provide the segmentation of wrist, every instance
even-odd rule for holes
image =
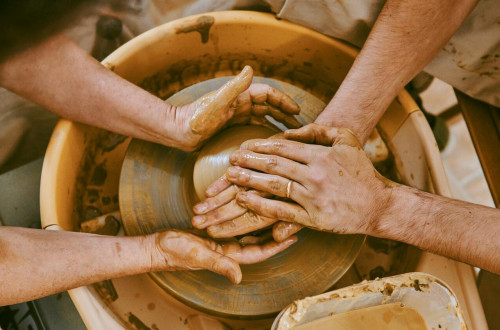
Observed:
[[[160,270],[165,268],[161,266],[165,264],[164,259],[160,250],[159,237],[158,233],[148,235],[140,236],[139,238],[141,242],[141,247],[144,252],[145,257],[144,259],[146,263],[147,272],[151,272]]]
[[[419,219],[413,216],[416,210],[423,208],[429,207],[418,198],[418,190],[408,186],[396,184],[387,188],[387,201],[384,207],[382,207],[373,222],[369,232],[366,234],[377,237],[407,242],[421,236],[423,228],[420,224]]]
[[[190,152],[195,150],[200,145],[201,137],[199,134],[194,133],[189,124],[193,110],[193,104],[190,104],[182,106],[175,106],[168,103],[164,102],[162,125],[163,138],[162,139],[161,144]]]
[[[384,238],[390,238],[392,230],[397,224],[397,219],[401,217],[402,208],[401,202],[404,198],[404,192],[400,192],[400,186],[396,185],[388,186],[382,189],[382,196],[377,199],[386,202],[382,203],[378,202],[379,208],[375,214],[370,224],[370,226],[366,234],[377,237]]]

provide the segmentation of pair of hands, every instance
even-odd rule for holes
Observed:
[[[276,241],[282,241],[305,226],[318,230],[349,234],[361,233],[366,234],[374,233],[377,229],[383,210],[390,206],[393,183],[379,174],[372,165],[355,136],[350,130],[311,124],[299,129],[285,131],[283,139],[261,139],[247,141],[229,158],[233,166],[228,169],[225,175],[207,189],[207,200],[195,205],[193,210],[197,214],[192,220],[193,225],[198,229],[206,228],[210,236],[218,238],[244,234],[248,232],[267,227],[273,224],[273,236]]]
[[[238,124],[252,124],[270,127],[275,126],[264,117],[269,115],[289,128],[294,128],[302,126],[293,115],[298,114],[300,110],[298,105],[290,97],[275,89],[265,84],[252,84],[253,72],[250,66],[246,66],[240,74],[215,91],[205,95],[193,103],[184,106],[176,107],[169,105],[169,117],[180,131],[174,133],[179,137],[178,142],[175,146],[186,151],[196,150],[206,140],[226,126]],[[260,262],[280,252],[296,242],[297,237],[291,237],[279,243],[271,240],[260,245],[253,241],[248,245],[244,246],[237,242],[219,244],[210,239],[200,237],[190,233],[176,230],[171,230],[153,234],[154,240],[152,252],[152,271],[161,270],[188,270],[207,269],[227,277],[234,283],[240,283],[242,276],[239,264],[248,264]]]

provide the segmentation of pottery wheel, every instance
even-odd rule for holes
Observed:
[[[345,272],[352,264],[364,240],[364,236],[356,235],[336,235],[304,229],[298,233],[299,241],[283,252],[263,262],[251,265],[242,265],[243,278],[241,284],[233,285],[227,278],[208,271],[189,271],[159,272],[150,274],[161,288],[189,306],[213,315],[241,319],[271,317],[295,300],[322,293],[330,288]],[[120,179],[119,198],[123,224],[127,235],[136,235],[147,234],[170,228],[184,229],[191,228],[192,206],[199,201],[194,189],[193,180],[193,169],[199,152],[187,152],[136,139],[131,142],[125,157]],[[255,77],[254,82],[266,83],[288,94],[301,106],[301,114],[298,119],[304,123],[311,122],[324,108],[325,104],[312,95],[296,87],[273,79]],[[176,105],[191,103],[208,92],[217,89],[230,78],[224,77],[203,82],[184,89],[166,101]],[[217,140],[217,136],[207,142],[206,146]]]

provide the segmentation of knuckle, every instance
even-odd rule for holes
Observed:
[[[253,213],[247,213],[250,215],[247,218],[248,224],[251,224],[249,225],[254,226],[260,223],[260,217]]]
[[[324,172],[316,171],[312,171],[311,177],[311,181],[316,184],[320,185],[325,181],[327,177]]]
[[[224,204],[225,204],[228,198],[224,196],[220,196],[209,200],[208,198],[206,201],[209,209],[213,209],[223,205]]]
[[[327,152],[320,152],[319,154],[318,152],[317,158],[321,163],[325,163],[328,164],[332,161],[333,153]]]
[[[206,215],[207,221],[208,223],[216,221],[220,216],[221,214],[219,209],[216,209],[210,212],[210,213]]]
[[[241,170],[238,176],[239,181],[243,183],[248,183],[250,182],[252,178],[250,172],[249,172],[246,170]]]
[[[277,208],[276,210],[278,220],[279,219],[294,220],[295,218],[295,214],[283,208]]]
[[[265,163],[265,167],[268,171],[272,170],[277,167],[278,163],[277,159],[274,157],[269,157],[271,158],[266,158]]]
[[[262,211],[262,207],[263,208],[261,200],[257,199],[258,198],[253,198],[249,197],[248,204],[251,208],[253,210],[259,213]]]
[[[282,190],[282,186],[281,182],[277,179],[272,179],[269,183],[269,188],[274,192],[272,193],[281,192]]]
[[[283,150],[285,147],[284,143],[280,141],[274,141],[272,144],[272,150],[276,152]]]

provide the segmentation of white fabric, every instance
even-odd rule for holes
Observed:
[[[446,82],[470,96],[496,106],[500,108],[500,0],[482,0],[443,49],[424,70],[430,74]],[[300,0],[286,0],[280,8],[276,6],[277,1],[269,1],[280,17],[307,26],[327,35],[344,40],[359,47],[363,44],[383,5],[386,0],[349,0],[345,1],[319,0],[306,1]]]

